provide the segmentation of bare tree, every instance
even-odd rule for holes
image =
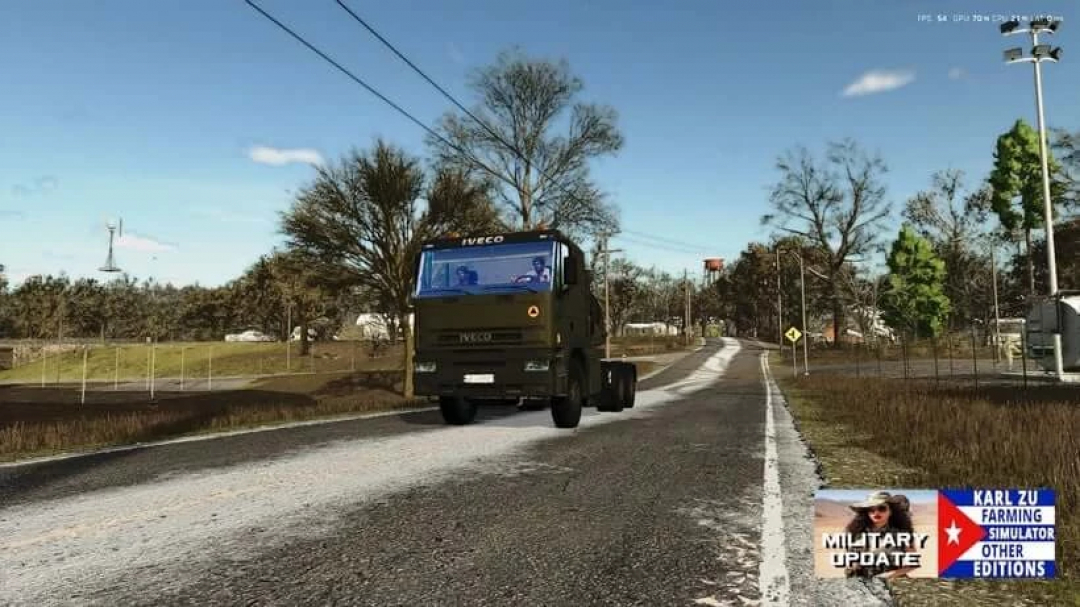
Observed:
[[[624,140],[616,126],[616,112],[611,107],[575,101],[584,83],[571,73],[567,61],[553,62],[530,58],[515,50],[501,53],[495,64],[473,73],[470,84],[481,103],[467,115],[450,112],[442,119],[439,128],[441,138],[429,137],[428,142],[439,162],[466,170],[474,170],[479,166],[489,167],[497,181],[496,196],[515,223],[529,230],[541,222],[571,233],[579,231],[613,230],[617,223],[615,212],[589,177],[588,160],[618,152]],[[557,123],[567,114],[568,130],[563,134],[556,134]]]
[[[880,245],[881,223],[890,211],[881,177],[887,170],[882,158],[865,154],[854,141],[849,139],[838,143],[829,143],[825,163],[819,162],[803,146],[788,152],[777,161],[781,177],[772,189],[770,200],[774,212],[762,218],[763,223],[806,238],[822,251],[826,258],[825,272],[832,291],[831,296],[835,344],[839,344],[846,327],[845,305],[849,295],[843,275],[845,266],[853,259],[878,249]]]

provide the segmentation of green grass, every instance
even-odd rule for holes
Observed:
[[[819,460],[831,488],[904,487],[1052,487],[1056,490],[1058,521],[1058,580],[1017,582],[899,580],[893,586],[899,605],[975,605],[996,604],[1045,605],[1080,605],[1080,462],[1074,441],[1080,430],[1080,392],[1056,385],[1030,389],[1022,401],[1021,391],[1011,388],[975,390],[969,387],[945,386],[937,390],[932,382],[858,378],[825,374],[795,379],[778,372],[776,377],[790,404],[800,431]],[[771,364],[779,363],[774,353]]]
[[[338,372],[354,370],[376,370],[400,367],[400,348],[390,348],[379,358],[371,358],[369,348],[360,342],[319,342],[312,345],[311,356],[300,357],[300,345],[294,342],[288,350],[285,343],[193,342],[157,344],[153,349],[153,376],[160,378],[205,378],[212,372],[214,377],[251,376],[303,372]],[[134,381],[148,377],[151,349],[150,345],[93,345],[87,349],[87,381]],[[46,384],[82,381],[83,352],[73,351],[36,360],[10,370],[0,371],[0,382],[14,382],[41,383],[43,375]]]

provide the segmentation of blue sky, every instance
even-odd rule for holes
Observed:
[[[615,242],[633,261],[696,274],[705,255],[734,259],[749,241],[768,238],[760,223],[778,154],[799,143],[820,151],[827,140],[850,136],[883,155],[889,166],[889,196],[897,205],[929,182],[931,171],[954,166],[979,179],[989,171],[995,137],[1019,117],[1035,122],[1031,66],[1004,66],[1000,53],[1027,40],[1000,37],[996,23],[953,22],[952,15],[1047,12],[1065,19],[1056,43],[1065,47],[1064,61],[1045,68],[1046,111],[1051,125],[1080,130],[1080,64],[1070,56],[1070,40],[1080,53],[1080,11],[1069,1],[867,2],[825,0],[748,5],[700,0],[656,4],[597,0],[523,2],[402,0],[349,4],[454,95],[472,105],[465,75],[514,44],[533,55],[566,58],[586,85],[585,98],[614,105],[627,143],[622,152],[593,166],[598,183],[619,203],[627,236]],[[106,255],[105,217],[123,216],[126,236],[117,252],[119,264],[131,274],[182,283],[222,284],[282,240],[276,233],[277,214],[289,206],[291,191],[311,178],[313,169],[304,163],[270,164],[252,149],[307,150],[328,159],[382,136],[417,154],[423,153],[423,132],[284,34],[240,0],[136,1],[6,0],[0,13],[0,53],[4,86],[0,102],[0,258],[16,281],[36,272],[95,276]],[[329,0],[263,0],[261,4],[430,125],[449,107],[446,101]],[[888,70],[897,89],[844,97],[843,90],[874,70]],[[919,14],[950,16],[947,22],[919,22]]]

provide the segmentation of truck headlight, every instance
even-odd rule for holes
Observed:
[[[436,362],[416,362],[414,365],[415,372],[420,373],[431,373],[436,371]]]
[[[531,360],[524,363],[524,370],[527,372],[541,372],[548,371],[550,367],[550,362],[546,360]]]

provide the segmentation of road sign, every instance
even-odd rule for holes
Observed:
[[[785,337],[794,344],[794,343],[798,342],[802,335],[802,334],[796,327],[792,326],[785,334]]]

